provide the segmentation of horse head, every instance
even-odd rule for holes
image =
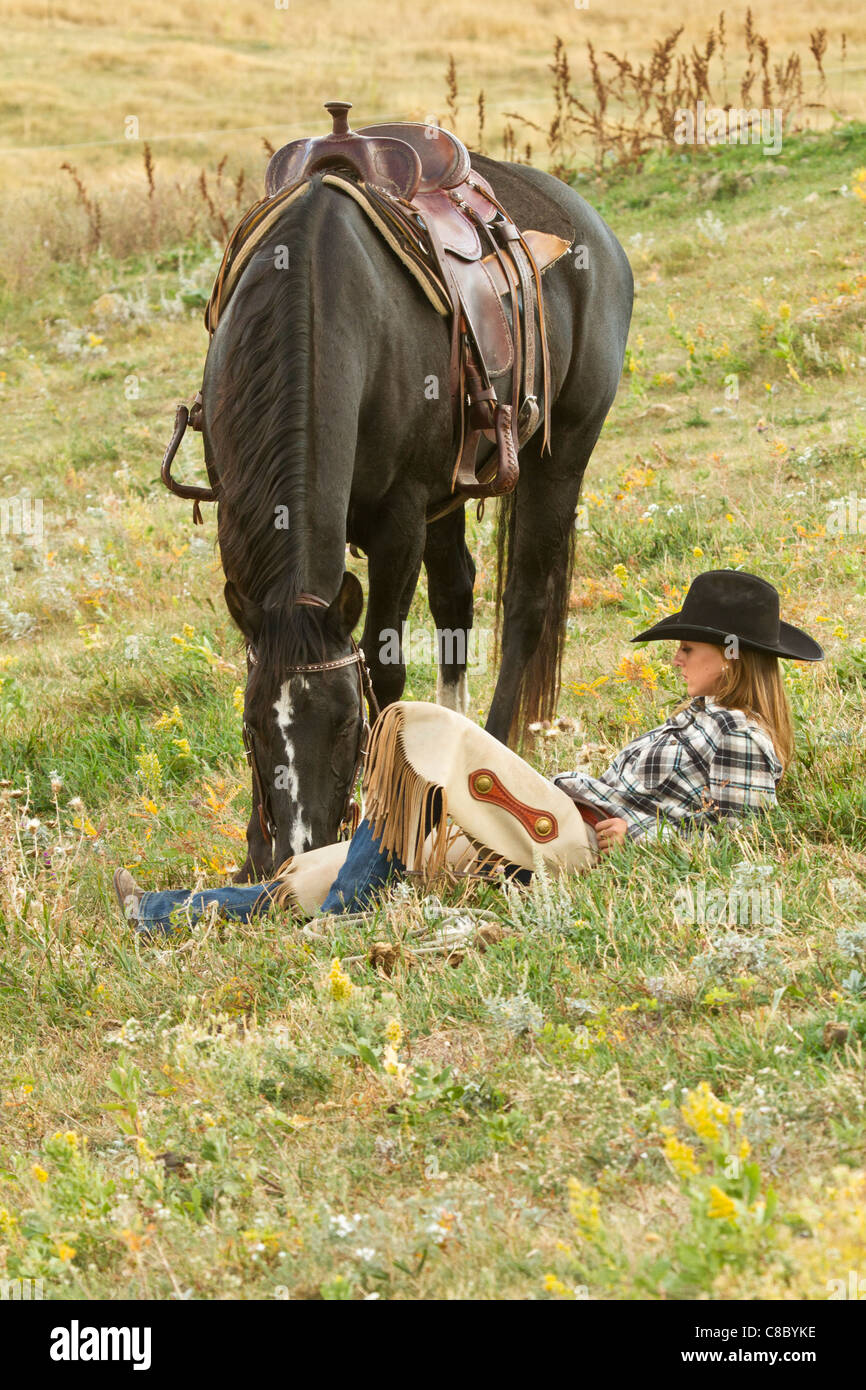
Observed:
[[[366,738],[365,696],[363,658],[351,637],[363,608],[363,593],[358,578],[346,572],[336,598],[329,604],[313,595],[301,594],[275,607],[255,602],[227,581],[224,592],[228,610],[247,641],[248,674],[244,707],[244,735],[253,773],[254,799],[248,867],[264,875],[276,870],[288,857],[336,841],[351,797]]]

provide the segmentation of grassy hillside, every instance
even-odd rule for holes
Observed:
[[[130,254],[51,255],[38,276],[6,277],[0,385],[4,398],[2,495],[41,501],[42,541],[8,533],[0,546],[0,840],[0,1046],[4,1124],[0,1138],[0,1272],[46,1279],[46,1296],[388,1298],[828,1297],[828,1282],[862,1266],[866,1199],[863,1040],[866,1035],[866,817],[864,743],[866,484],[863,127],[787,140],[780,162],[748,150],[649,160],[643,171],[578,184],[620,235],[635,269],[638,293],[624,382],[588,472],[559,725],[538,732],[527,753],[543,772],[583,763],[598,772],[625,740],[664,717],[682,694],[663,647],[631,648],[630,633],[678,604],[695,572],[732,563],[764,575],[781,589],[784,616],[821,638],[828,662],[784,667],[797,725],[797,755],[766,824],[730,830],[704,845],[626,846],[587,877],[508,898],[490,889],[465,907],[495,919],[452,954],[430,952],[443,912],[410,891],[363,920],[321,924],[309,935],[279,916],[243,929],[207,922],[166,947],[133,940],[114,907],[109,874],[124,861],[146,886],[222,882],[241,857],[249,797],[238,711],[244,652],[223,606],[211,510],[201,529],[157,481],[175,401],[197,387],[207,339],[199,315],[220,252],[201,219],[139,241]],[[492,517],[469,525],[478,570],[476,625],[493,628]],[[421,660],[409,667],[408,696],[431,698],[435,672]],[[473,707],[481,716],[493,690],[493,668],[472,674]],[[430,627],[422,583],[409,622]],[[751,890],[745,921],[714,920],[739,905]],[[710,910],[685,911],[685,887]]]

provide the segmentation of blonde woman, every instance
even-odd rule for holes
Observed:
[[[770,806],[793,751],[792,720],[778,661],[785,658],[811,662],[824,659],[823,648],[802,630],[780,619],[778,591],[766,580],[738,571],[717,569],[696,576],[679,611],[633,637],[632,642],[676,640],[672,662],[685,681],[687,698],[667,720],[629,743],[599,778],[576,770],[546,781],[520,758],[459,714],[420,702],[389,706],[376,724],[365,783],[365,816],[350,842],[308,852],[283,865],[276,879],[262,885],[234,885],[217,890],[144,892],[123,868],[114,875],[118,898],[140,932],[170,931],[170,913],[180,907],[194,919],[212,901],[227,915],[245,920],[275,901],[300,913],[356,911],[370,905],[386,880],[408,869],[434,871],[447,862],[461,871],[487,872],[499,868],[525,882],[538,855],[557,872],[586,869],[627,838],[640,842],[693,831]]]

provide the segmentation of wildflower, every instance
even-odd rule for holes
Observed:
[[[178,756],[182,758],[191,758],[191,748],[188,739],[183,738],[181,739],[173,739],[173,744],[178,750]]]
[[[239,685],[234,688],[232,696],[233,707],[237,713],[242,714],[244,709],[245,695],[243,688]]]
[[[183,725],[183,719],[178,704],[175,704],[171,712],[162,714],[157,720],[154,725],[154,729],[165,729],[175,727],[182,731]]]
[[[665,1130],[667,1136],[663,1148],[664,1153],[677,1175],[682,1178],[699,1174],[700,1168],[696,1161],[694,1150],[688,1145],[679,1140],[667,1126]]]
[[[452,1233],[452,1228],[461,1222],[461,1213],[442,1207],[437,1207],[430,1214],[430,1219],[425,1229],[425,1233],[433,1238],[435,1243],[439,1245],[444,1245]]]
[[[77,1151],[79,1144],[79,1137],[76,1132],[70,1130],[65,1132],[56,1131],[52,1138],[56,1141],[65,1143],[70,1150]]]
[[[354,987],[350,978],[343,969],[339,957],[333,959],[328,977],[328,986],[331,997],[340,1002],[346,1002],[350,997]]]
[[[570,1292],[567,1287],[554,1273],[547,1273],[544,1277],[543,1284],[545,1291],[560,1297],[568,1297]]]
[[[13,1231],[18,1219],[4,1207],[0,1206],[0,1231],[9,1234]]]
[[[147,790],[153,798],[162,785],[162,769],[157,753],[152,750],[142,750],[136,757],[139,774]]]
[[[56,1253],[59,1259],[64,1262],[68,1262],[72,1260],[76,1253],[76,1249],[61,1241],[56,1246]]]
[[[693,549],[692,553],[695,558],[702,558],[704,553],[701,547],[695,546]]]
[[[86,817],[75,816],[73,820],[73,827],[80,830],[89,838],[95,838],[98,833],[91,820]]]
[[[89,346],[93,347],[103,344],[103,338],[99,335],[93,332],[88,332],[88,342]]]
[[[49,772],[51,794],[57,796],[64,786],[63,780],[58,772],[53,770]]]
[[[730,1107],[716,1098],[705,1081],[702,1081],[696,1090],[687,1093],[686,1102],[681,1108],[681,1113],[687,1126],[702,1139],[708,1141],[718,1141],[721,1137],[720,1124],[727,1124],[730,1116]]]
[[[737,1218],[737,1210],[734,1201],[717,1186],[713,1184],[710,1189],[710,1201],[708,1209],[709,1218],[728,1221],[732,1224],[736,1224]]]
[[[612,573],[619,582],[624,586],[627,584],[628,576],[628,572],[624,564],[620,563],[613,567]]]
[[[331,1232],[339,1238],[344,1238],[353,1233],[363,1220],[360,1214],[356,1213],[351,1218],[343,1214],[330,1215],[329,1222]]]
[[[44,1183],[48,1181],[49,1176],[46,1170],[39,1164],[34,1164],[31,1171],[32,1171],[33,1175],[40,1183]]]
[[[399,1047],[402,1040],[402,1030],[399,1021],[395,1018],[390,1018],[385,1029],[385,1036],[388,1043],[392,1045],[395,1049]]]
[[[570,1178],[568,1183],[569,1197],[569,1210],[577,1225],[578,1233],[591,1241],[596,1239],[602,1229],[598,1203],[599,1194],[597,1189],[584,1187],[576,1178]]]

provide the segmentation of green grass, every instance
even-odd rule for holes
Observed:
[[[0,1144],[0,1272],[46,1279],[46,1297],[148,1296],[341,1298],[540,1297],[820,1298],[863,1259],[864,1001],[866,879],[864,533],[827,534],[828,501],[865,492],[862,202],[851,190],[864,160],[862,127],[785,142],[782,176],[754,172],[761,155],[729,150],[579,187],[609,219],[632,257],[638,292],[625,379],[587,473],[560,712],[568,720],[528,742],[527,756],[545,773],[573,766],[582,751],[593,772],[638,731],[662,720],[683,694],[661,647],[632,648],[628,636],[677,604],[698,571],[732,563],[767,576],[781,590],[784,616],[817,635],[829,653],[823,666],[785,665],[798,749],[772,815],[700,843],[624,847],[590,875],[507,899],[491,888],[470,906],[496,913],[502,937],[447,958],[417,950],[427,920],[419,897],[386,901],[367,921],[335,923],[311,937],[280,916],[241,928],[206,922],[164,949],[131,939],[113,904],[110,870],[125,861],[146,886],[221,882],[243,855],[249,792],[234,695],[244,671],[242,644],[223,607],[212,510],[201,529],[157,481],[175,401],[197,388],[206,345],[194,289],[206,290],[217,256],[206,241],[79,263],[59,259],[35,294],[6,291],[2,345],[4,497],[26,489],[44,500],[44,545],[3,538],[0,673],[0,1010],[3,1122]],[[765,868],[781,895],[780,918],[727,925],[682,915],[683,887],[730,895],[742,860]],[[468,525],[478,570],[476,625],[493,628],[492,517]],[[367,956],[376,941],[416,948],[388,977]],[[409,668],[408,695],[431,699],[436,675],[422,662]],[[472,677],[473,712],[485,712],[496,672]],[[157,754],[162,784],[145,789],[136,760]],[[698,1094],[687,1121],[678,1108],[705,1081],[728,1114]],[[345,1000],[328,976],[336,956],[354,986]],[[422,582],[409,622],[430,625]],[[128,306],[121,318],[95,306],[108,292]],[[181,270],[191,303],[174,302]]]

